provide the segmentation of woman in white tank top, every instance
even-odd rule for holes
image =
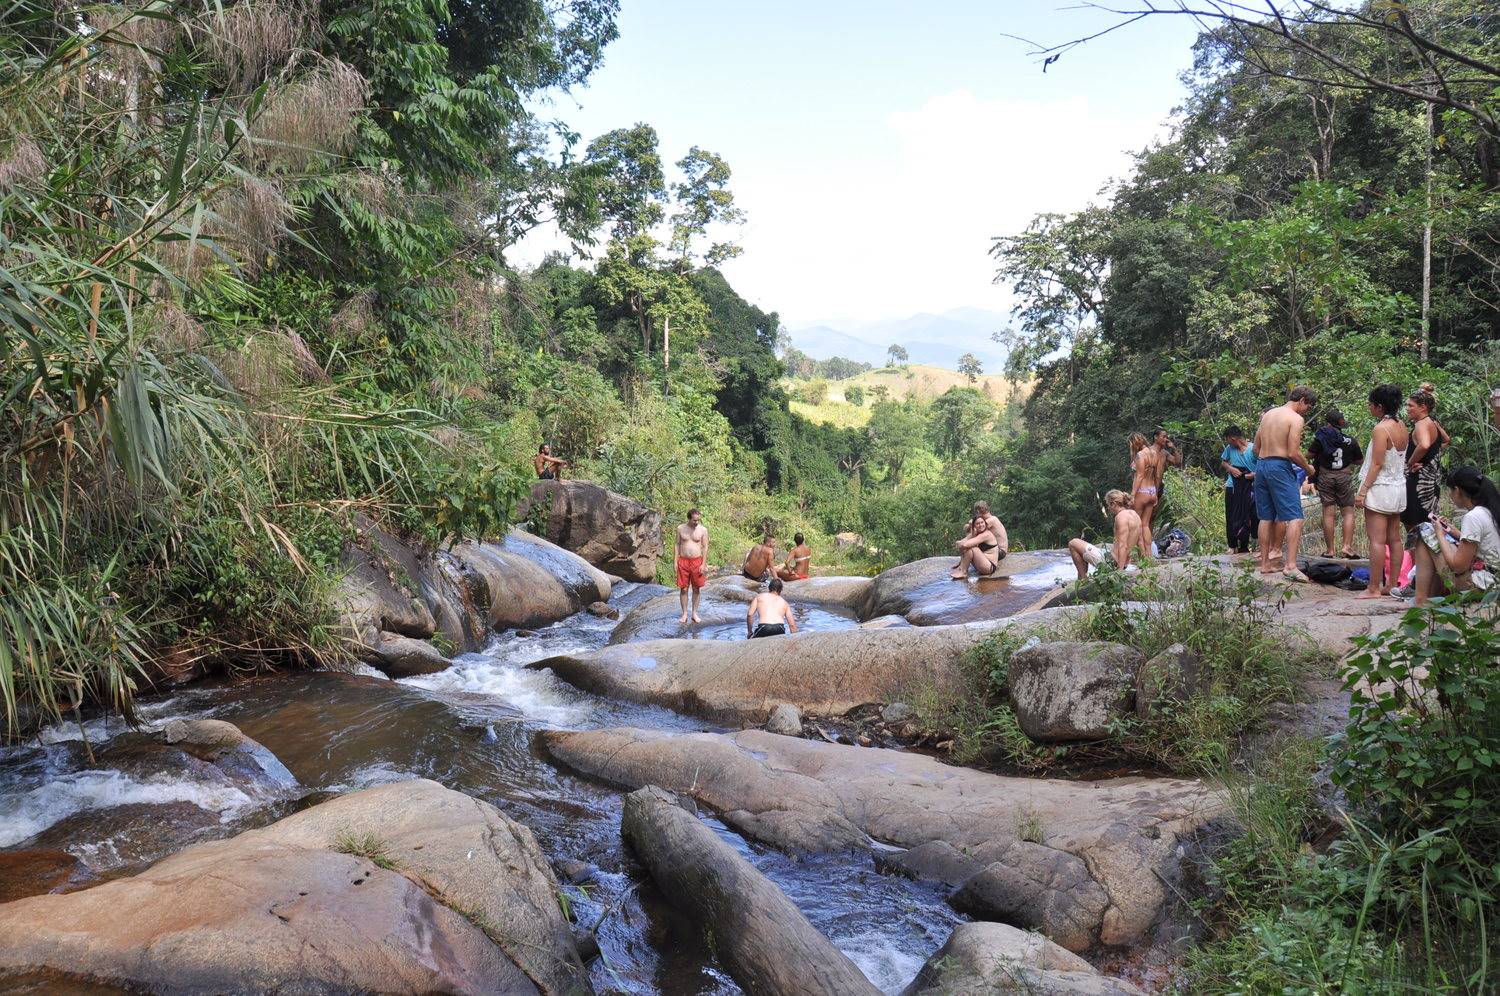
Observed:
[[[1356,503],[1364,508],[1367,534],[1370,544],[1370,581],[1366,590],[1358,598],[1380,598],[1394,588],[1403,544],[1403,528],[1399,519],[1406,506],[1405,453],[1409,432],[1396,416],[1402,404],[1402,391],[1394,385],[1380,385],[1369,393],[1369,410],[1376,421],[1361,471]],[[1397,564],[1389,565],[1389,557],[1397,557]]]

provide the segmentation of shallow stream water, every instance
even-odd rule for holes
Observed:
[[[530,827],[553,860],[578,859],[597,866],[592,884],[565,888],[578,925],[596,930],[603,955],[593,963],[594,982],[601,992],[730,993],[739,991],[698,942],[696,925],[680,924],[620,842],[621,793],[560,771],[536,752],[533,734],[543,728],[583,729],[623,725],[671,729],[715,728],[664,710],[603,700],[522,665],[556,654],[604,646],[614,623],[581,614],[526,636],[499,634],[483,652],[461,656],[443,673],[398,681],[362,674],[308,673],[202,684],[141,707],[149,726],[179,717],[227,719],[273,752],[309,791],[345,791],[412,777],[426,777],[488,801]],[[0,845],[67,849],[103,875],[132,873],[192,840],[219,837],[284,816],[291,804],[176,779],[138,781],[120,772],[80,770],[76,726],[47,731],[42,743],[0,752]],[[716,830],[784,889],[810,920],[852,958],[876,985],[889,992],[899,992],[958,922],[938,888],[876,873],[868,856],[842,855],[796,858],[755,847],[710,819]],[[806,629],[847,628],[853,621],[834,612],[802,611]],[[124,727],[95,721],[86,730],[95,745]],[[706,628],[702,638],[743,638],[743,626]],[[165,835],[162,821],[177,821]]]

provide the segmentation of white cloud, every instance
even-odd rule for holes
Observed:
[[[887,155],[855,162],[801,162],[764,176],[747,169],[736,173],[735,189],[751,220],[744,234],[745,253],[726,270],[736,288],[763,307],[779,309],[789,324],[827,318],[892,318],[920,311],[938,312],[961,306],[1006,307],[1005,291],[991,284],[994,267],[987,254],[993,237],[1018,231],[1038,212],[1075,210],[1090,201],[1106,181],[1129,168],[1129,151],[1143,147],[1162,130],[1158,120],[1112,118],[1093,109],[1084,97],[1056,100],[980,99],[967,89],[929,98],[919,109],[887,114]]]

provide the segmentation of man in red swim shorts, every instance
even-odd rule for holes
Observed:
[[[680,592],[681,615],[679,623],[687,623],[690,617],[689,608],[689,590],[691,590],[691,621],[696,624],[701,622],[698,610],[701,590],[706,581],[704,570],[709,541],[708,531],[702,524],[700,511],[696,508],[689,511],[686,523],[678,526],[676,532],[676,582]]]

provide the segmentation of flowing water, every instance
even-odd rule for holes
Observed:
[[[687,730],[715,728],[664,710],[609,701],[572,689],[548,673],[524,670],[527,661],[603,646],[614,623],[581,614],[527,636],[499,634],[483,652],[462,656],[445,672],[396,682],[367,674],[307,673],[203,684],[142,707],[148,725],[179,717],[225,719],[271,750],[309,791],[339,792],[412,777],[426,777],[490,802],[531,827],[552,859],[579,859],[594,866],[592,883],[565,889],[578,924],[595,927],[603,955],[593,963],[594,981],[601,992],[733,993],[737,986],[713,964],[693,925],[680,923],[620,843],[621,793],[560,771],[536,752],[533,733],[542,728],[582,729],[621,725]],[[98,874],[129,874],[191,840],[222,836],[285,815],[289,804],[181,779],[136,780],[121,772],[80,770],[77,727],[49,731],[40,744],[0,752],[0,846],[59,847],[85,860]],[[868,855],[794,857],[753,847],[710,818],[713,828],[783,888],[804,913],[886,991],[899,992],[958,922],[937,888],[876,873]],[[805,628],[843,628],[854,624],[846,615],[803,609]],[[160,815],[181,810],[198,814],[198,820],[183,818],[164,841]],[[96,721],[84,731],[95,745],[121,729]],[[742,625],[699,636],[743,639]]]

